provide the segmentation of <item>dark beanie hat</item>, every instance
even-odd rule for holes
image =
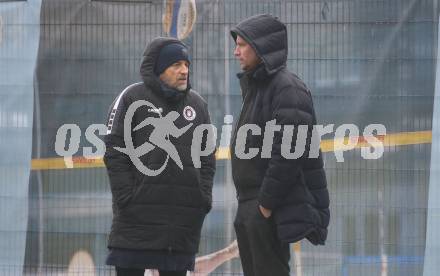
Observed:
[[[183,44],[177,43],[172,43],[165,46],[161,49],[158,57],[156,62],[154,71],[156,75],[160,75],[163,72],[171,65],[180,60],[184,60],[189,62],[188,53],[187,49]]]

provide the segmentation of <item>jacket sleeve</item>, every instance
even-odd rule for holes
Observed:
[[[129,202],[132,196],[132,192],[134,187],[134,181],[133,166],[129,156],[115,149],[115,147],[125,148],[124,135],[124,120],[128,105],[122,93],[113,103],[110,108],[107,120],[107,133],[104,139],[106,147],[106,151],[104,155],[104,162],[106,166],[108,174],[112,196],[113,203],[117,205],[117,207],[122,208]]]
[[[304,88],[290,85],[276,92],[271,104],[272,118],[276,120],[276,124],[282,126],[281,130],[274,133],[271,156],[267,169],[265,173],[259,195],[259,203],[264,207],[271,210],[275,209],[281,204],[288,193],[292,185],[299,185],[299,176],[302,160],[310,148],[311,126],[313,123],[313,116],[311,111],[313,108],[311,98],[308,91],[300,91]],[[290,148],[290,152],[294,152],[296,144],[299,125],[309,125],[308,129],[304,154],[300,157],[296,159],[288,159],[282,156],[281,152],[282,136],[285,125],[293,125],[294,129]]]
[[[200,170],[201,182],[201,188],[203,197],[206,204],[207,212],[211,211],[212,205],[212,194],[213,180],[216,168],[215,150],[214,152],[207,156],[201,156],[201,166]],[[207,104],[205,104],[205,124],[211,124],[210,116],[208,111]],[[214,139],[214,137],[204,137],[204,146],[206,146],[206,139]]]

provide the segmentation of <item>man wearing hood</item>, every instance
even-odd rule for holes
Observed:
[[[306,155],[312,152],[311,145],[312,125],[317,124],[310,91],[300,79],[286,68],[288,46],[286,26],[273,16],[264,14],[250,17],[241,22],[231,30],[231,34],[236,43],[234,54],[239,61],[242,72],[238,74],[243,100],[243,106],[231,141],[231,159],[233,180],[236,187],[239,204],[234,223],[243,270],[245,276],[289,276],[289,243],[306,238],[314,244],[325,244],[330,215],[329,210],[329,198],[320,150],[315,149],[316,157]],[[308,126],[307,136],[304,154],[298,158],[285,158],[282,134],[288,125],[294,127],[290,148],[292,152],[295,148],[299,125]],[[240,127],[251,124],[258,126],[263,134],[250,132],[246,126],[243,133]],[[266,134],[266,125],[269,121],[271,126]],[[262,150],[250,156],[251,148],[254,153],[256,149]]]
[[[143,81],[129,86],[118,95],[109,110],[107,134],[104,139],[107,148],[104,158],[108,173],[112,195],[113,207],[113,219],[108,244],[110,251],[106,263],[116,267],[117,275],[144,275],[144,269],[158,269],[161,275],[185,275],[188,270],[194,270],[195,255],[198,250],[201,230],[205,215],[211,210],[213,177],[215,172],[215,160],[214,153],[200,157],[201,168],[195,167],[191,157],[191,147],[194,129],[201,124],[211,124],[206,103],[189,85],[189,60],[186,46],[179,40],[171,38],[156,38],[146,48],[140,70]],[[202,148],[206,145],[208,137],[204,137]],[[127,142],[127,131],[130,137]]]

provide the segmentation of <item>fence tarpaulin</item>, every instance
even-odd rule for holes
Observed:
[[[41,0],[22,1],[0,2],[0,153],[0,249],[0,275],[19,275],[23,270],[28,226],[29,178],[31,166],[34,89],[35,71],[39,41],[40,23],[40,10]]]

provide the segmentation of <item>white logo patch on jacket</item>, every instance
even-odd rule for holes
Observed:
[[[183,115],[186,120],[190,121],[194,120],[196,116],[196,112],[193,107],[189,106],[186,106],[183,111]]]
[[[160,106],[159,108],[150,108],[149,107],[148,112],[156,113],[160,115],[162,115],[160,114],[164,111],[163,110]]]

